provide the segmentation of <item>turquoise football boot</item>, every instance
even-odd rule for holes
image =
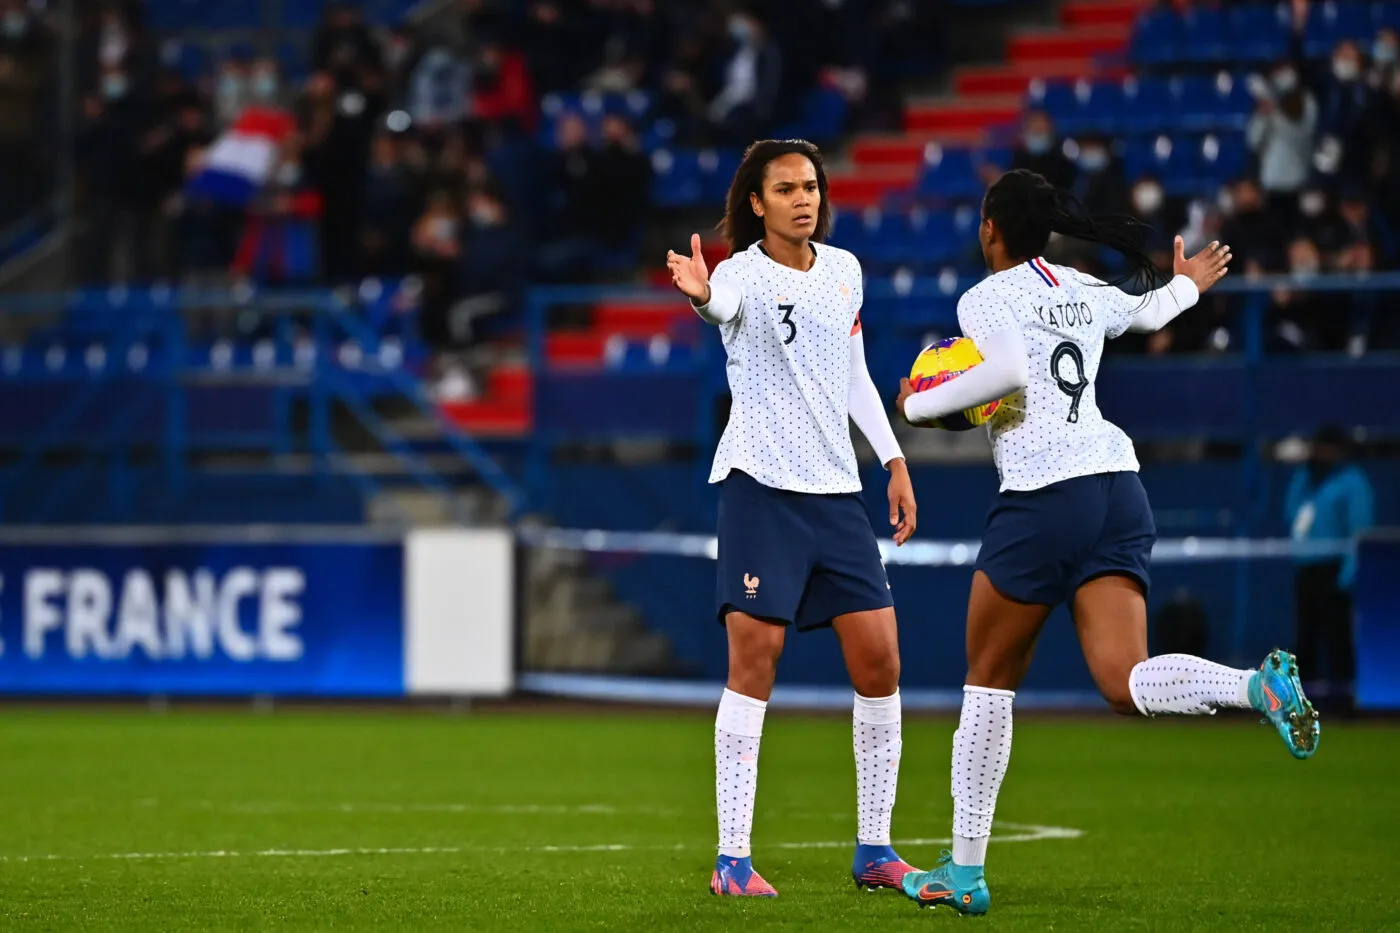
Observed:
[[[1307,759],[1315,753],[1319,742],[1320,726],[1318,713],[1305,695],[1299,678],[1296,659],[1292,653],[1275,649],[1263,661],[1258,672],[1253,675],[1248,684],[1248,693],[1251,706],[1266,717],[1265,721],[1275,727],[1293,756],[1298,759]]]
[[[943,850],[937,866],[929,871],[907,873],[902,880],[902,890],[921,907],[948,906],[965,915],[982,915],[987,913],[991,902],[989,890],[984,878],[982,866],[963,866],[954,864],[950,850]]]

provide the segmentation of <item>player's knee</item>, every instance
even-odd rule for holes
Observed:
[[[1101,688],[1101,693],[1114,712],[1126,716],[1134,716],[1139,715],[1139,711],[1133,698],[1129,684],[1129,678],[1126,671],[1123,676],[1114,678],[1110,683],[1105,683]]]
[[[900,661],[897,651],[866,659],[857,669],[850,671],[853,687],[858,694],[867,697],[885,697],[893,694],[897,691],[900,674]]]

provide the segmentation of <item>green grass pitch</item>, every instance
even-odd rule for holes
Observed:
[[[706,893],[713,853],[712,718],[700,713],[593,711],[434,713],[422,712],[50,710],[0,709],[0,928],[7,931],[422,930],[915,930],[971,924],[990,930],[1396,930],[1400,919],[1394,885],[1400,862],[1400,730],[1392,724],[1325,724],[1318,757],[1296,763],[1269,729],[1239,717],[1212,721],[1018,718],[1011,768],[997,811],[1007,838],[989,849],[992,914],[979,920],[919,909],[895,892],[859,893],[849,881],[854,781],[848,718],[771,713],[763,740],[755,840],[755,864],[781,893],[775,901],[716,899]],[[934,861],[948,832],[951,718],[908,718],[895,828],[902,855],[922,867]]]

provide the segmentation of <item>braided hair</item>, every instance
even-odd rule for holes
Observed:
[[[984,216],[992,220],[1004,243],[1009,259],[1025,261],[1042,254],[1052,233],[1103,245],[1120,253],[1127,260],[1128,270],[1108,284],[1133,286],[1133,290],[1144,292],[1168,283],[1169,278],[1153,261],[1144,248],[1150,227],[1130,215],[1091,215],[1071,192],[1053,186],[1042,176],[1023,168],[1005,173],[988,191],[983,204]]]

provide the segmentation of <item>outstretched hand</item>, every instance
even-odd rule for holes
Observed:
[[[1227,274],[1231,254],[1229,246],[1214,241],[1188,260],[1184,254],[1184,239],[1178,235],[1175,240],[1174,274],[1189,276],[1193,281],[1202,295],[1212,286]]]
[[[708,304],[710,297],[710,287],[708,277],[708,271],[702,251],[700,235],[696,233],[691,236],[691,255],[687,257],[672,250],[667,254],[667,265],[672,277],[672,282],[680,291],[699,305]]]

